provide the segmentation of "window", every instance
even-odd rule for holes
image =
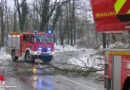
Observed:
[[[26,39],[26,35],[23,35],[23,40],[25,43]]]
[[[26,35],[26,42],[28,42],[28,35]]]
[[[53,35],[35,35],[34,38],[34,42],[45,43],[53,43],[54,42],[54,38]]]
[[[28,35],[29,37],[29,42],[33,42],[33,36],[32,35]]]

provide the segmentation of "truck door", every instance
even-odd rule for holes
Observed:
[[[32,43],[31,42],[32,38],[31,40],[32,36],[31,34],[26,34],[28,35],[23,35],[23,51],[24,51],[29,48],[30,49],[32,49]]]
[[[112,90],[121,90],[121,56],[115,55],[113,55],[112,62]]]
[[[26,38],[27,38],[25,34],[23,34],[23,38],[22,47],[22,51],[23,53],[26,49],[26,45],[25,47],[26,43]]]
[[[32,42],[33,38],[32,40],[33,36],[33,35],[29,34],[28,37],[28,43],[27,41],[28,46],[26,46],[32,50],[33,46],[33,40]]]

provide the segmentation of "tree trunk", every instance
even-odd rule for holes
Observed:
[[[4,33],[5,35],[4,30],[4,21],[3,16],[3,12],[2,10],[1,17],[1,47],[4,46]]]
[[[103,49],[107,48],[106,47],[106,34],[104,33],[102,34],[103,42]]]
[[[70,23],[69,21],[70,31],[70,43],[72,47],[73,45],[73,26],[72,13],[72,8],[71,1],[69,0],[69,15]]]
[[[60,36],[59,34],[60,38],[60,45],[64,45],[63,36],[63,23],[62,25],[63,21],[62,23],[62,18],[61,18],[59,26],[59,28],[60,34],[59,32]]]
[[[15,10],[14,15],[14,32],[17,32],[17,22],[16,17],[17,19],[17,14]]]
[[[66,10],[67,14],[66,12],[67,16],[66,14],[67,23],[65,24],[67,24],[66,29],[67,27],[67,37],[68,41],[67,39],[67,44],[70,44],[70,27],[69,18],[69,14],[68,5],[66,6]]]
[[[1,28],[1,46],[0,44],[1,47],[4,46],[4,33],[5,35],[4,30],[4,9],[5,9],[4,5],[5,5],[4,1],[1,1],[0,4],[1,2],[0,11],[0,16]]]
[[[76,26],[75,21],[76,23],[75,18],[75,0],[73,0],[73,9],[72,13],[73,21],[73,32],[74,36],[73,34],[74,38],[73,36],[74,41],[74,45],[76,41]]]

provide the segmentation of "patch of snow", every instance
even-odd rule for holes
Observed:
[[[81,51],[86,49],[84,48],[79,48],[76,46],[64,45],[66,46],[59,45],[55,45],[54,48],[55,48],[55,52],[60,52],[73,51]]]
[[[95,72],[102,75],[104,74],[104,71],[97,71],[99,72]]]
[[[96,52],[98,51],[93,50],[89,50],[91,49],[87,50],[83,52],[81,52],[77,55],[75,55],[75,57],[70,59],[69,61],[68,59],[68,64],[71,64],[83,67],[87,67],[99,69],[103,69],[104,68],[103,64],[104,66],[104,59],[103,61],[104,57],[100,55],[96,55]]]
[[[129,47],[129,43],[116,42],[114,44],[110,44],[109,47],[110,48],[128,48]]]
[[[67,45],[63,46],[59,45],[55,45],[55,52],[64,52],[69,51],[67,52],[72,51],[76,51],[77,53],[77,54],[73,56],[73,57],[69,59],[67,63],[70,64],[82,67],[87,67],[99,69],[103,69],[104,67],[104,57],[95,53],[97,53],[97,51],[93,49],[79,48],[78,48],[75,46],[71,47],[73,46]],[[78,52],[79,51],[81,52]]]
[[[6,47],[2,47],[1,49],[0,47],[0,61],[3,60],[11,59],[11,57],[7,52],[7,48]]]

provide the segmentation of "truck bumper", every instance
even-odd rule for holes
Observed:
[[[35,59],[48,60],[50,60],[54,57],[51,55],[33,55],[32,57]]]
[[[49,52],[45,52],[35,51],[31,51],[31,55],[38,56],[38,55],[42,56],[53,55],[54,55],[54,52],[53,51]]]
[[[45,52],[33,51],[32,53],[31,51],[31,56],[36,59],[47,60],[51,60],[53,58],[54,52]]]

